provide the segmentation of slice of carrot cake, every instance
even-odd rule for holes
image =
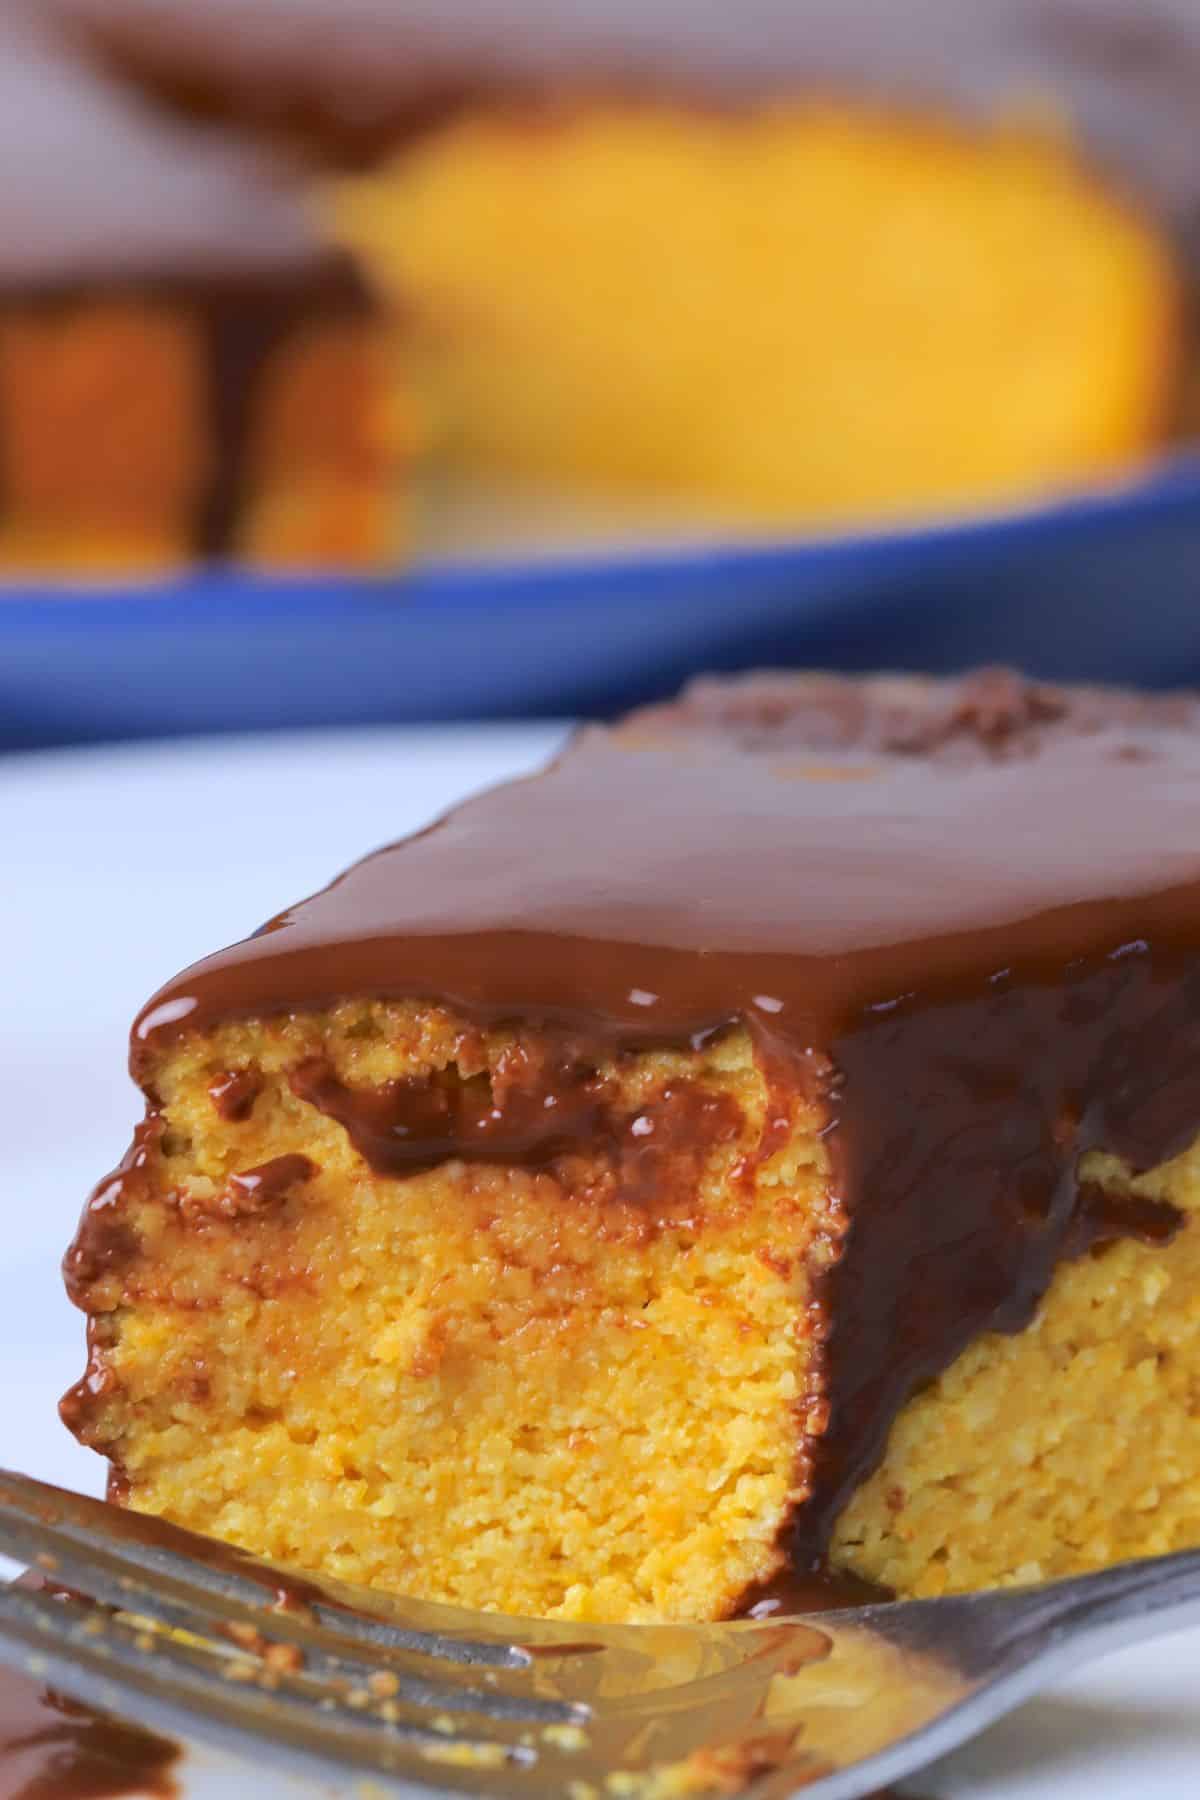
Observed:
[[[132,1063],[149,1105],[124,1164],[92,1196],[66,1266],[71,1295],[89,1315],[91,1359],[64,1415],[113,1465],[113,1496],[276,1558],[370,1585],[514,1613],[617,1620],[707,1619],[775,1601],[819,1565],[918,1595],[1053,1575],[1200,1540],[1200,1242],[1189,1221],[1200,1202],[1200,849],[1195,840],[1200,704],[1043,687],[991,673],[956,682],[785,676],[699,685],[679,701],[585,733],[545,772],[478,797],[161,989],[134,1026]]]

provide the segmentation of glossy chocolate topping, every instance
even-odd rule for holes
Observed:
[[[426,1083],[353,1091],[313,1064],[296,1071],[295,1090],[339,1121],[371,1164],[392,1176],[453,1156],[538,1164],[588,1143],[600,1124],[588,1073],[604,1056],[747,1024],[764,1068],[820,1099],[849,1232],[844,1253],[822,1286],[825,1429],[792,1552],[798,1568],[818,1554],[843,1500],[877,1459],[896,1409],[983,1329],[1017,1330],[1028,1321],[1058,1262],[1125,1235],[1160,1243],[1180,1226],[1173,1209],[1077,1177],[1082,1154],[1105,1147],[1142,1169],[1185,1147],[1200,1123],[1200,708],[1194,700],[1032,686],[1000,671],[953,683],[784,676],[698,686],[676,704],[635,715],[614,730],[587,729],[548,771],[469,801],[425,832],[376,854],[245,942],[198,965],[158,992],[134,1026],[132,1066],[153,1097],[155,1060],[177,1036],[234,1016],[319,1009],[350,995],[443,1001],[475,1024],[518,1020],[563,1054],[444,1090]],[[721,1121],[689,1119],[688,1130],[719,1132]]]
[[[1193,824],[1200,787],[1200,712],[1191,700],[1144,701],[1023,686],[1005,675],[952,685],[810,677],[699,688],[679,705],[636,714],[616,730],[589,728],[547,772],[472,799],[427,831],[372,856],[244,942],[195,966],[156,994],[133,1028],[134,1072],[157,1042],[228,1016],[321,1007],[352,994],[445,998],[475,1016],[537,1018],[630,1042],[673,1041],[745,1016],[781,1042],[812,1048],[902,1002],[967,992],[999,971],[1056,977],[1077,959],[1140,944],[1137,954],[1191,944],[1200,871]]]
[[[223,1072],[212,1081],[208,1089],[209,1096],[219,1116],[227,1123],[243,1123],[250,1117],[263,1085],[262,1076],[255,1071],[243,1069]]]
[[[415,127],[468,99],[518,100],[590,90],[728,103],[815,87],[987,113],[1054,106],[1100,154],[1185,223],[1200,191],[1194,124],[1200,92],[1200,15],[1192,0],[821,0],[595,0],[557,7],[537,0],[494,0],[453,7],[432,0],[266,0],[36,0],[41,14],[97,62],[133,79],[194,118],[223,118],[296,138],[328,155],[359,159],[381,152]]]
[[[318,1166],[301,1154],[283,1154],[255,1167],[231,1174],[221,1209],[233,1218],[267,1210],[285,1198],[296,1188],[311,1180],[318,1172]]]
[[[605,1082],[593,1069],[595,1041],[561,1042],[550,1056],[532,1053],[522,1044],[504,1051],[492,1073],[464,1083],[458,1076],[391,1082],[367,1091],[342,1084],[321,1062],[306,1062],[289,1077],[293,1092],[342,1125],[363,1159],[382,1175],[401,1176],[433,1167],[453,1152],[478,1162],[555,1169],[578,1151],[600,1152],[609,1177],[604,1191],[661,1219],[694,1208],[698,1164],[717,1143],[735,1140],[741,1123],[740,1111],[729,1097],[684,1081],[666,1084],[654,1100],[623,1113],[614,1112]]]

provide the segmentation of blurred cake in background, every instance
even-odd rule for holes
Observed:
[[[1111,477],[1164,442],[1177,417],[1184,359],[1181,278],[1163,234],[1086,166],[1059,132],[1030,126],[968,128],[938,118],[825,101],[728,110],[598,102],[559,114],[467,118],[344,193],[340,217],[366,262],[409,300],[418,324],[415,371],[456,466],[474,473],[702,501],[718,517],[820,525],[1016,500]]]
[[[211,555],[271,566],[373,565],[394,559],[399,531],[397,389],[387,372],[391,345],[383,314],[350,257],[321,238],[297,181],[284,179],[279,160],[243,130],[177,119],[134,90],[101,75],[90,59],[47,37],[11,5],[0,17],[0,117],[9,151],[0,252],[0,569],[97,573],[160,572]]]
[[[590,91],[547,80],[541,102],[465,114],[382,172],[347,186],[335,203],[342,231],[385,282],[406,292],[415,326],[412,375],[438,423],[448,465],[500,482],[512,477],[701,503],[716,519],[817,528],[1026,502],[1125,476],[1195,424],[1195,219],[1200,216],[1200,6],[1181,0],[748,0],[733,11],[710,0],[614,0],[570,9],[596,70]],[[565,26],[546,26],[552,59]]]
[[[818,530],[1021,503],[1126,476],[1187,431],[1194,412],[1194,280],[1184,228],[1200,200],[1200,13],[1185,0],[940,0],[744,0],[618,0],[548,10],[514,0],[458,8],[414,0],[0,0],[0,15],[26,20],[26,67],[0,71],[31,182],[5,240],[9,298],[0,311],[0,560],[12,565],[156,566],[209,554],[280,565],[389,563],[430,535],[433,493],[464,548],[473,494],[548,495],[560,517]]]

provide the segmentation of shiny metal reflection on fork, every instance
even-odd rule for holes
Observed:
[[[656,1800],[747,1792],[772,1800],[803,1790],[805,1800],[856,1800],[912,1773],[967,1740],[1061,1673],[1093,1655],[1200,1619],[1200,1552],[1188,1551],[1040,1587],[723,1625],[599,1626],[511,1619],[318,1582],[158,1521],[11,1473],[0,1472],[0,1550],[44,1577],[0,1588],[0,1658],[80,1702],[243,1755],[268,1756],[304,1775],[367,1776],[380,1794]]]

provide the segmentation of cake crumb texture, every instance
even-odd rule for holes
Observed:
[[[128,1503],[289,1563],[390,1590],[532,1616],[637,1620],[718,1617],[780,1564],[779,1531],[804,1488],[812,1326],[806,1304],[813,1270],[830,1257],[838,1229],[815,1112],[801,1097],[769,1086],[740,1030],[699,1051],[628,1054],[599,1072],[607,1108],[649,1122],[669,1140],[648,1191],[617,1194],[603,1157],[570,1156],[541,1171],[454,1162],[397,1181],[372,1174],[341,1126],[295,1095],[287,1077],[317,1055],[347,1085],[376,1087],[399,1078],[485,1082],[510,1039],[467,1028],[439,1009],[350,1003],[324,1016],[230,1024],[180,1043],[153,1075],[162,1113],[124,1190],[113,1252],[67,1272],[97,1312],[86,1437],[114,1457]],[[254,1078],[230,1089],[226,1077],[253,1068]],[[688,1126],[670,1146],[674,1109]]]

